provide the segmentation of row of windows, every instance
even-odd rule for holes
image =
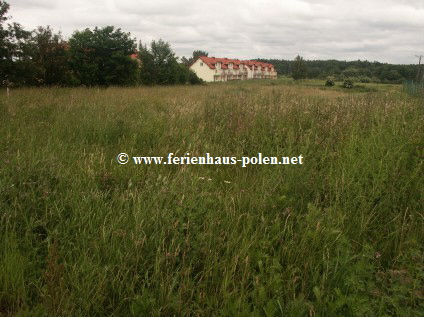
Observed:
[[[216,63],[216,68],[219,69],[221,68],[221,63]],[[244,65],[240,64],[239,67],[240,69],[244,69],[245,67]],[[228,64],[229,68],[231,68],[234,66],[232,65],[234,64],[230,63]],[[200,62],[200,66],[203,66],[203,62]],[[269,68],[265,68],[266,72],[268,69]],[[257,67],[256,69],[258,69]]]
[[[215,69],[215,73],[217,73],[219,71]],[[265,70],[266,73],[268,70]],[[260,69],[259,72],[261,71]],[[269,71],[271,71],[270,69]],[[247,68],[246,69],[247,71]],[[237,70],[236,69],[236,71],[237,71]]]

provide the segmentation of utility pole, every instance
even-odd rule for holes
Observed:
[[[423,56],[424,55],[414,55],[419,59],[418,66],[416,80],[417,83],[421,81],[424,77],[424,72],[422,76],[421,75],[421,60]]]

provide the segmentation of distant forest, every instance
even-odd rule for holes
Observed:
[[[359,60],[354,61],[320,60],[304,60],[304,78],[324,79],[332,75],[336,79],[351,78],[359,82],[399,83],[405,80],[415,80],[417,75],[417,65],[401,65],[364,61]],[[294,61],[273,59],[256,59],[259,61],[267,62],[273,64],[277,71],[278,75],[291,76],[294,68]]]

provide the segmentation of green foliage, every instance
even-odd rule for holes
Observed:
[[[353,83],[351,79],[345,79],[343,82],[342,87],[345,88],[350,89],[354,87]]]
[[[358,81],[362,83],[371,83],[373,81],[372,78],[371,78],[367,76],[361,76],[357,78]]]
[[[193,60],[196,60],[198,57],[203,56],[208,56],[209,53],[205,51],[199,50],[194,50],[192,56]]]
[[[152,85],[156,83],[157,82],[156,73],[154,65],[154,58],[153,56],[146,46],[141,45],[141,42],[139,45],[139,49],[138,56],[141,61],[140,78],[140,82],[145,85]]]
[[[177,81],[175,81],[179,84],[186,84],[189,80],[189,70],[185,64],[178,64],[177,77]]]
[[[152,41],[149,48],[140,44],[139,47],[139,57],[142,62],[140,73],[140,81],[146,85],[154,85],[158,84],[161,85],[184,84],[191,81],[191,76],[187,67],[184,63],[179,64],[175,55],[171,48],[170,44],[160,39],[157,41]]]
[[[396,70],[394,69],[392,69],[388,71],[383,73],[383,75],[381,76],[385,77],[383,78],[389,81],[400,81],[402,78],[401,74]]]
[[[193,70],[189,70],[189,83],[193,85],[196,85],[204,83],[204,82],[201,78],[200,79],[197,75]]]
[[[181,63],[186,66],[188,67],[190,64],[190,60],[188,59],[184,56],[182,57],[181,58]]]
[[[307,68],[306,64],[304,60],[301,56],[298,55],[295,59],[293,63],[292,75],[293,79],[297,80],[306,78],[307,76]]]
[[[334,78],[332,77],[328,77],[325,83],[325,86],[330,87],[334,86],[335,84]]]
[[[77,81],[71,69],[70,60],[71,56],[67,48],[67,43],[62,38],[61,33],[55,34],[51,28],[47,26],[46,28],[42,27],[38,27],[33,33],[32,38],[32,44],[34,48],[33,53],[32,60],[37,70],[37,81],[38,85],[74,85]]]
[[[208,52],[200,50],[195,50],[194,52],[193,50],[192,56],[187,60],[186,65],[189,66],[201,56],[208,56]]]
[[[32,80],[33,70],[31,67],[32,62],[30,57],[31,48],[27,41],[30,37],[30,32],[25,31],[19,23],[6,24],[6,21],[10,18],[6,15],[10,7],[8,3],[0,0],[0,86],[11,85],[15,85],[17,86],[26,84]]]
[[[12,61],[12,56],[10,48],[13,36],[9,27],[5,24],[8,19],[7,13],[8,13],[10,6],[6,1],[0,0],[0,86],[3,86],[7,84],[6,82],[10,76],[10,72]]]
[[[164,41],[161,39],[157,41],[153,40],[150,46],[150,51],[153,57],[153,62],[156,75],[156,79],[155,83],[163,85],[175,84],[177,80],[178,68],[178,63],[174,53],[171,48],[169,43]]]
[[[117,85],[129,85],[137,82],[138,65],[136,61],[132,60],[129,56],[135,52],[135,40],[130,37],[130,33],[124,33],[120,29],[116,29],[112,26],[108,26],[103,28],[91,30],[87,28],[83,31],[76,31],[69,40],[70,50],[72,61],[72,69],[76,77],[82,85],[91,86],[98,85],[102,86]]]
[[[350,66],[341,72],[343,77],[351,78],[359,76],[360,72],[358,68],[354,66]]]
[[[424,97],[424,82],[420,82],[418,83],[413,81],[403,82],[403,89],[409,94],[413,96],[420,97]]]

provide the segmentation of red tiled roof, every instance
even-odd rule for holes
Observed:
[[[203,56],[198,57],[213,70],[217,67],[215,67],[216,63],[221,63],[221,68],[224,69],[228,69],[228,64],[232,63],[233,65],[233,69],[239,69],[239,64],[243,64],[247,66],[251,69],[258,69],[259,67],[263,69],[266,67],[271,68],[273,68],[273,65],[269,63],[247,60],[243,60],[223,58],[219,58]]]

